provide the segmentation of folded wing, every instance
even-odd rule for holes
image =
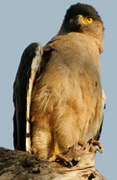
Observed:
[[[15,149],[21,150],[25,150],[30,152],[30,121],[30,112],[31,96],[33,85],[36,75],[37,71],[40,69],[40,65],[42,57],[43,51],[42,46],[38,43],[32,43],[24,50],[19,67],[17,73],[16,78],[14,84],[13,98],[14,106],[14,115],[13,119],[14,125],[14,145]]]

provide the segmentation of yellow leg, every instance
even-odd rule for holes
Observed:
[[[73,163],[71,161],[73,160],[66,157],[65,156],[64,154],[61,153],[63,152],[60,152],[59,148],[57,143],[55,143],[54,149],[54,153],[53,154],[49,159],[49,161],[56,161],[58,159],[62,160],[64,165],[68,166],[67,165],[73,166]],[[65,153],[66,154],[68,152]]]
[[[59,153],[60,155],[59,147],[58,149],[58,144],[56,142],[54,146],[54,150],[53,154],[49,159],[49,161],[55,161],[58,155]]]

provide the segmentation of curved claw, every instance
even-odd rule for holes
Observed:
[[[59,154],[55,155],[55,154],[49,158],[49,161],[53,162],[54,161],[58,162],[63,165],[67,167],[73,167],[75,163],[73,162],[75,161],[71,160],[63,155],[64,154]]]
[[[99,147],[96,147],[96,151],[100,152],[100,153],[104,154],[103,147],[101,143],[99,141],[92,139],[90,143],[95,146],[97,146]]]

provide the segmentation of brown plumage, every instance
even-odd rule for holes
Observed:
[[[31,138],[31,152],[41,159],[47,159],[54,160],[58,157],[64,158],[63,153],[68,151],[72,147],[78,146],[81,142],[86,143],[90,141],[91,139],[98,140],[99,138],[102,125],[104,104],[103,96],[100,78],[100,54],[103,49],[102,40],[103,42],[104,27],[101,18],[93,7],[83,4],[78,4],[71,6],[66,15],[59,33],[43,48],[43,53],[36,75],[31,95],[30,115],[31,133],[29,135]],[[16,79],[14,87],[14,99],[16,110],[14,118],[14,125],[15,129],[14,136],[16,149],[20,149],[25,150],[26,123],[26,96],[28,81],[31,69],[30,67],[36,51],[37,45],[36,43],[28,47],[24,53],[26,58],[22,57],[22,64],[28,57],[27,65],[29,62],[28,68],[29,76],[26,75],[26,68],[24,71],[26,78],[22,79],[21,64]],[[18,97],[23,93],[20,105],[22,108],[18,107]],[[23,138],[21,135],[21,128],[23,132]],[[30,56],[29,52],[30,52],[34,55]],[[23,84],[21,88],[21,84]]]

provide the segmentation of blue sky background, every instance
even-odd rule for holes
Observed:
[[[13,132],[12,120],[13,114],[13,102],[12,104],[13,83],[23,50],[32,42],[39,41],[43,45],[49,41],[59,30],[60,27],[67,8],[72,4],[79,2],[86,3],[93,5],[99,12],[104,22],[105,27],[104,50],[103,54],[101,56],[101,73],[103,89],[104,89],[107,97],[107,107],[105,111],[105,115],[103,129],[100,142],[103,144],[104,150],[104,155],[97,153],[96,158],[96,166],[99,171],[106,177],[110,180],[115,180],[116,178],[117,164],[116,166],[117,158],[117,139],[116,141],[117,133],[117,121],[116,116],[117,108],[116,104],[117,96],[116,97],[117,89],[117,63],[116,59],[117,55],[117,18],[117,9],[116,11],[117,4],[116,0],[107,1],[107,0],[100,1],[98,0],[78,0],[80,1],[72,0],[53,0],[49,1],[45,0],[36,0],[32,1],[26,0],[19,0],[21,1],[14,0],[10,1],[6,0],[1,0],[0,3],[0,117],[0,146],[8,148],[13,150],[13,140],[12,136]]]

